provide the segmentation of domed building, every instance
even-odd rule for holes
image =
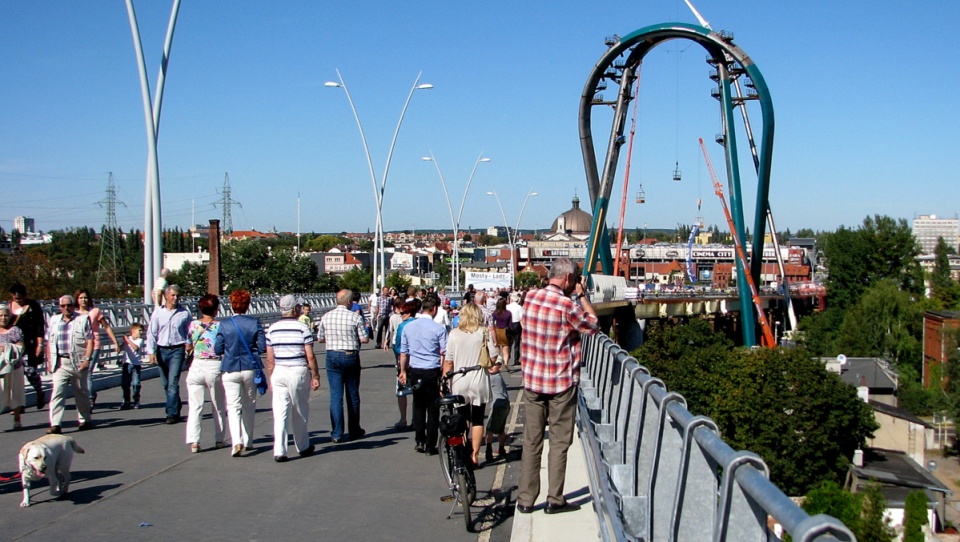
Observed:
[[[529,241],[526,247],[520,247],[520,271],[526,267],[539,265],[547,268],[554,259],[561,257],[566,257],[576,261],[582,261],[585,256],[587,243],[592,223],[592,215],[580,209],[580,199],[575,195],[572,200],[572,205],[570,209],[560,214],[552,224],[549,232],[545,232],[541,239]]]
[[[577,236],[584,235],[588,237],[589,235],[592,223],[592,216],[588,213],[580,209],[580,199],[575,195],[572,201],[572,208],[557,216],[550,229],[551,232]]]

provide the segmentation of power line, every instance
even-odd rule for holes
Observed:
[[[228,173],[225,173],[224,184],[220,192],[222,199],[218,202],[214,202],[214,206],[219,205],[222,209],[223,216],[222,221],[223,227],[222,234],[231,234],[233,230],[231,209],[234,204],[242,208],[242,204],[238,201],[232,199],[230,182]]]

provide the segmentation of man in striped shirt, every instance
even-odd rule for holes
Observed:
[[[548,471],[549,482],[545,513],[550,514],[579,509],[578,505],[566,501],[563,493],[568,449],[572,441],[576,410],[576,392],[579,381],[581,357],[580,349],[581,333],[593,334],[598,331],[597,314],[585,294],[585,283],[576,265],[570,259],[561,258],[554,261],[548,276],[549,283],[545,288],[529,293],[523,306],[521,352],[525,410],[524,439],[517,508],[520,513],[531,513],[540,490],[540,471],[545,430],[548,419],[550,427],[550,444]]]
[[[272,325],[266,334],[266,371],[272,387],[272,407],[274,419],[274,459],[278,462],[286,462],[288,427],[293,434],[295,446],[301,456],[311,456],[316,448],[310,442],[308,427],[310,390],[316,391],[320,386],[320,376],[313,348],[314,339],[308,327],[297,319],[296,308],[298,304],[292,294],[280,298],[281,319]]]
[[[348,309],[353,304],[353,292],[347,288],[337,293],[337,306],[320,318],[319,333],[326,345],[326,367],[330,392],[331,439],[335,443],[345,442],[347,438],[344,434],[344,415],[343,411],[344,391],[347,396],[347,419],[349,439],[354,440],[364,437],[365,432],[360,425],[360,395],[359,390],[361,369],[359,355],[360,344],[369,342],[362,316]]]

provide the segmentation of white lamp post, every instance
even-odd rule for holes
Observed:
[[[516,237],[519,233],[520,224],[525,208],[530,197],[538,196],[538,193],[533,191],[531,188],[524,200],[524,201],[521,207],[520,213],[518,217],[517,224],[514,230],[514,241],[516,244]]]
[[[508,223],[501,203],[497,194],[495,191],[489,191],[485,194],[494,196],[503,219],[505,226],[508,239],[508,243],[510,251],[510,266],[511,288],[515,287],[514,262],[514,246]]]
[[[434,162],[443,187],[452,223],[453,231],[453,263],[452,267],[453,279],[453,286],[455,291],[460,292],[459,269],[459,229],[466,198],[474,176],[480,163],[486,163],[492,160],[483,156],[482,150],[478,157],[472,170],[465,188],[458,214],[455,219],[453,214],[452,207],[444,178],[438,162],[431,149],[430,156],[422,157],[422,160]]]
[[[371,156],[362,125],[352,98],[339,70],[336,70],[339,79],[339,83],[331,81],[324,83],[325,87],[343,88],[358,126],[367,162],[375,197],[376,209],[376,227],[374,243],[373,266],[373,291],[378,293],[377,270],[377,255],[379,251],[380,288],[384,287],[386,275],[385,270],[384,241],[382,222],[382,208],[383,196],[394,149],[405,114],[413,95],[416,90],[425,90],[434,88],[432,84],[420,84],[420,78],[422,71],[418,75],[405,101],[391,141],[381,182],[378,188]]]

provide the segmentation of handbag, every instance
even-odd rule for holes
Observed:
[[[263,367],[261,362],[259,356],[254,356],[250,347],[243,335],[233,316],[230,320],[236,328],[240,339],[247,351],[247,352],[253,360],[255,365],[254,382],[257,387],[258,394],[262,396],[268,391],[268,384],[266,376],[263,371]]]
[[[196,341],[193,341],[193,346],[189,353],[185,353],[184,362],[184,368],[188,370],[190,368],[195,357],[196,347],[202,339],[204,333],[208,331],[210,327],[201,323],[202,330],[199,335]]]
[[[479,359],[479,365],[484,369],[490,368],[493,365],[492,360],[489,354],[488,347],[489,338],[488,337],[488,330],[485,326],[483,329],[483,337]]]

